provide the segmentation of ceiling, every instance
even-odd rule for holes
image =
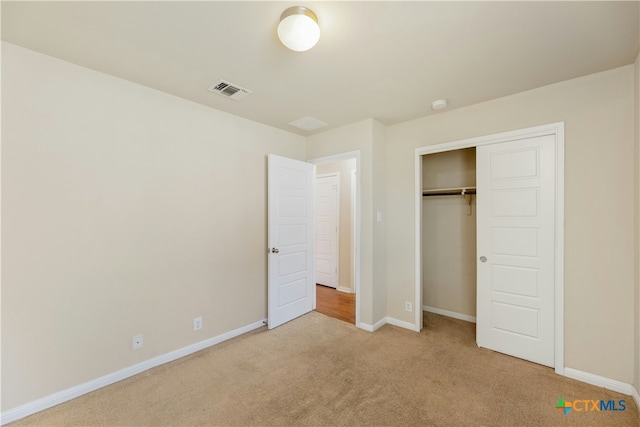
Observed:
[[[388,125],[432,114],[431,101],[447,98],[450,110],[561,81],[633,63],[639,50],[639,2],[295,2],[171,2],[153,1],[131,2],[2,2],[2,40],[128,80],[252,120],[303,135],[314,133],[296,130],[287,123],[309,115],[328,124],[318,132],[372,117]],[[308,6],[317,14],[322,33],[319,44],[308,52],[290,52],[277,39],[276,31],[281,11],[292,5]],[[210,92],[206,89],[222,78],[254,92],[238,102]]]

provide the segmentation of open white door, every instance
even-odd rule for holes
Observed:
[[[313,223],[314,166],[308,163],[269,154],[268,159],[268,243],[269,247],[268,262],[268,328],[272,329],[312,310],[314,293],[314,266],[313,243],[314,221]]]
[[[486,145],[477,147],[477,253],[479,260],[477,267],[477,345],[483,347],[548,366],[554,367],[555,220],[555,136],[542,136],[503,143]]]

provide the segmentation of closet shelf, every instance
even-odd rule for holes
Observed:
[[[422,195],[424,196],[422,197],[433,196],[459,195],[465,196],[463,195],[469,195],[476,194],[476,187],[456,187],[454,188],[449,188],[433,189],[423,190]]]

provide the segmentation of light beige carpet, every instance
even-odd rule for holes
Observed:
[[[476,425],[640,426],[638,411],[631,397],[555,375],[552,369],[475,347],[475,324],[436,315],[427,315],[427,327],[420,334],[388,325],[373,333],[357,330],[353,325],[313,312],[271,331],[261,329],[144,373],[16,422],[12,426],[81,426],[304,425],[432,425],[449,426]],[[560,396],[566,400],[626,400],[627,410],[620,412],[569,412],[566,416],[555,407]]]

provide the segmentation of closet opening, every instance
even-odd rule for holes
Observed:
[[[415,312],[416,329],[422,329],[426,317],[435,320],[432,325],[436,328],[443,315],[456,322],[466,321],[465,327],[474,329],[477,346],[554,368],[559,375],[564,373],[564,226],[564,122],[416,148],[415,153],[415,269],[415,302],[424,309]]]
[[[422,308],[427,318],[432,313],[475,323],[476,319],[476,153],[475,146],[468,148],[423,155],[421,159],[422,177],[422,261]]]

